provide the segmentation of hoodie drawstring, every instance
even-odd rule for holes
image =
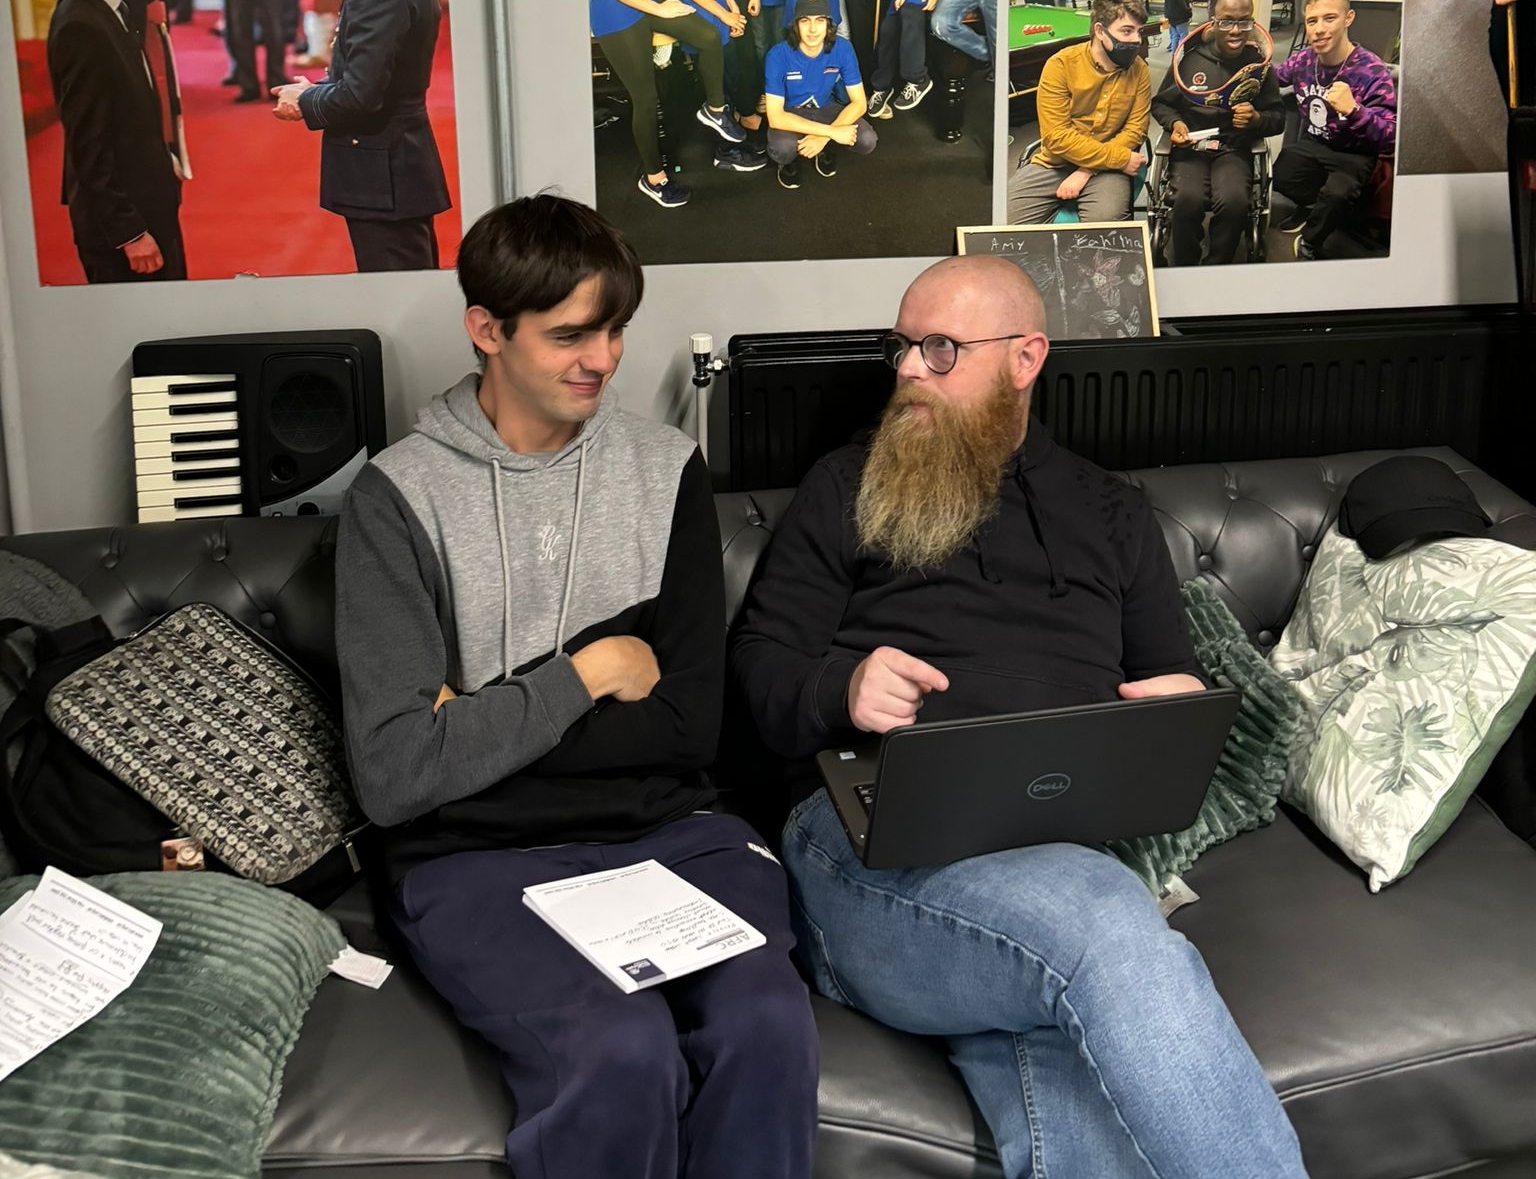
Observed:
[[[1042,505],[1038,502],[1030,481],[1023,470],[1018,470],[1015,477],[1025,497],[1026,506],[1032,527],[1046,560],[1050,584],[1049,597],[1054,598],[1064,597],[1067,592],[1067,586],[1057,567],[1048,538],[1048,528],[1049,520]]]
[[[496,531],[498,538],[504,589],[503,640],[502,661],[505,674],[510,674],[512,666],[511,632],[512,628],[512,580],[507,537],[500,491],[501,467],[499,460],[493,458],[491,462]]]
[[[558,617],[554,651],[558,655],[563,648],[564,634],[574,579],[583,502],[585,462],[587,456],[588,440],[583,436],[578,459],[575,504],[564,588]]]
[[[990,534],[990,525],[983,525],[976,537],[979,569],[983,578],[991,584],[1001,584],[1002,580],[1001,575],[997,573],[991,551]]]

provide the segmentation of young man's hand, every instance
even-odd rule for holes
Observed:
[[[1056,191],[1056,198],[1063,200],[1072,200],[1077,198],[1093,175],[1092,171],[1084,169],[1078,169],[1061,182]]]
[[[631,702],[646,698],[659,679],[660,673],[654,653],[647,643],[633,636],[617,635],[600,639],[572,655],[573,666],[594,701],[610,695],[622,702]]]
[[[1127,682],[1119,686],[1118,691],[1121,697],[1128,700],[1185,693],[1205,690],[1205,685],[1193,675],[1177,673],[1158,676],[1136,681]]]
[[[947,690],[949,683],[945,674],[923,661],[892,647],[879,647],[856,667],[850,680],[847,699],[849,713],[853,726],[863,731],[879,734],[914,723],[927,692]]]
[[[1147,163],[1147,156],[1139,151],[1132,152],[1126,164],[1121,170],[1126,175],[1134,178]]]
[[[1190,142],[1189,135],[1189,129],[1186,123],[1181,120],[1174,122],[1169,132],[1170,142],[1175,146],[1181,146]]]
[[[1324,94],[1325,101],[1340,115],[1347,116],[1357,108],[1358,104],[1349,85],[1341,80],[1334,82]]]
[[[1234,105],[1231,109],[1234,127],[1240,129],[1246,127],[1258,120],[1258,113],[1252,103],[1242,102]]]

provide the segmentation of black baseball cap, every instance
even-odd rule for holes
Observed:
[[[1491,524],[1470,487],[1444,462],[1425,456],[1396,456],[1371,466],[1354,478],[1345,492],[1338,520],[1340,533],[1355,539],[1368,558],[1380,559],[1413,544],[1446,536],[1485,537]]]
[[[801,19],[815,17],[824,17],[830,21],[831,17],[830,6],[828,0],[795,0],[793,19],[797,22]]]

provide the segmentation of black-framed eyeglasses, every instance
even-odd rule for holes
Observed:
[[[898,369],[910,347],[916,344],[923,362],[936,375],[946,374],[956,366],[961,348],[984,343],[1022,338],[1028,333],[1021,333],[968,340],[955,340],[941,333],[932,333],[915,342],[895,330],[885,333],[881,338],[882,355],[892,369]]]
[[[1224,31],[1251,31],[1255,26],[1256,22],[1252,19],[1244,19],[1222,18],[1214,22],[1218,29]]]

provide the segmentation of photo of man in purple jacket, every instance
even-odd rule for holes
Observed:
[[[1297,234],[1295,249],[1297,258],[1316,258],[1329,236],[1339,229],[1366,188],[1379,159],[1395,153],[1397,113],[1396,89],[1388,66],[1375,54],[1348,37],[1355,15],[1349,0],[1305,0],[1304,17],[1308,43],[1274,70],[1280,87],[1292,87],[1301,118],[1301,132],[1296,142],[1285,147],[1274,165],[1273,188],[1296,205],[1296,215],[1280,227]]]

